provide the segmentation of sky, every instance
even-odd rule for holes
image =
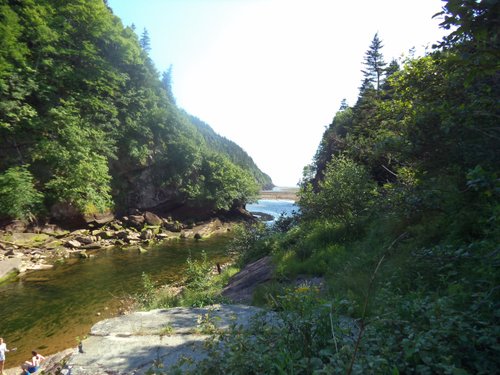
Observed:
[[[433,15],[441,11],[443,2],[439,0],[166,0],[108,0],[108,4],[125,25],[135,25],[138,35],[146,28],[151,40],[150,56],[160,73],[172,66],[172,87],[178,106],[207,123],[219,134],[239,144],[253,159],[261,170],[270,175],[277,186],[295,186],[302,176],[303,167],[311,163],[325,129],[331,122],[343,98],[347,99],[349,106],[355,104],[361,80],[364,56],[376,32],[384,44],[382,52],[386,61],[404,58],[413,47],[417,56],[431,50],[432,44],[441,39],[445,32],[439,28],[440,18],[431,19]]]

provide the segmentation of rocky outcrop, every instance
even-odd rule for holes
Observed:
[[[207,356],[203,344],[209,334],[228,329],[232,323],[244,326],[249,324],[252,318],[263,310],[255,307],[239,305],[215,305],[207,308],[186,308],[180,307],[169,309],[161,309],[144,312],[138,312],[102,321],[93,326],[89,335],[82,343],[81,352],[74,352],[68,360],[67,366],[72,375],[140,374],[144,374],[155,365],[161,368],[162,372],[169,373],[168,369],[182,358],[189,357],[195,362]]]
[[[238,273],[231,278],[227,286],[222,290],[222,295],[237,303],[251,303],[253,293],[256,287],[271,280],[273,272],[273,267],[270,256],[267,256],[247,265]]]

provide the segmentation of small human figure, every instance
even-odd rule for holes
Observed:
[[[5,374],[3,373],[5,358],[5,353],[10,351],[6,348],[6,343],[4,343],[3,338],[0,337],[0,373],[1,375]]]
[[[23,365],[22,363],[21,367],[24,372],[22,374],[29,375],[36,372],[39,368],[42,361],[45,360],[45,357],[35,351],[32,351],[32,357],[31,361],[26,361]]]
[[[3,339],[4,338],[0,337],[0,375],[4,375],[3,369],[4,371],[4,365],[6,357],[5,354],[7,352],[14,351],[17,349],[16,348],[9,350],[7,348],[6,344]]]

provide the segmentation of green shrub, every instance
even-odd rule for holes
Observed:
[[[36,213],[40,212],[43,195],[36,190],[34,178],[28,169],[27,165],[17,167],[12,167],[8,169],[0,175],[0,216],[3,216],[15,219],[33,219]]]
[[[306,218],[326,218],[348,224],[354,224],[362,217],[367,215],[369,207],[372,205],[377,192],[376,185],[371,179],[365,167],[344,156],[340,155],[335,157],[327,164],[325,174],[323,179],[319,184],[319,189],[314,190],[311,185],[305,185],[301,190],[299,204],[302,212]]]

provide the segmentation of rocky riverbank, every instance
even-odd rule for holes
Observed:
[[[182,239],[190,239],[199,240],[215,234],[228,232],[233,224],[238,221],[250,218],[251,214],[242,213],[240,217],[229,220],[214,218],[200,222],[188,221],[184,222],[176,221],[169,217],[161,217],[151,212],[136,212],[135,214],[101,223],[95,222],[89,224],[87,228],[70,231],[52,224],[33,227],[28,227],[21,222],[14,222],[4,227],[0,232],[0,282],[4,281],[14,275],[33,270],[47,269],[53,267],[54,263],[63,261],[71,257],[79,257],[84,258],[93,256],[99,249],[118,246],[126,250],[143,252],[147,251],[147,246],[161,242]]]
[[[98,375],[121,374],[145,374],[152,370],[159,369],[168,374],[168,369],[181,361],[185,362],[183,369],[206,357],[207,353],[204,344],[211,334],[224,331],[233,325],[247,326],[257,314],[265,313],[269,316],[268,320],[272,322],[272,313],[266,313],[260,308],[243,305],[214,305],[203,308],[191,308],[179,307],[168,309],[158,309],[145,312],[136,312],[126,315],[104,320],[94,325],[89,334],[79,346],[47,357],[41,368],[44,374]],[[5,375],[16,375],[20,373],[19,367],[4,370]]]

